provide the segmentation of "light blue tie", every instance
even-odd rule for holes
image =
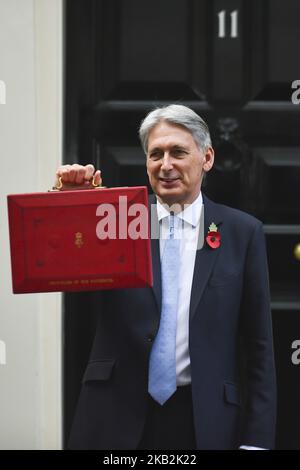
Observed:
[[[178,293],[178,282],[180,259],[180,240],[174,237],[174,220],[177,228],[179,219],[170,212],[169,237],[165,242],[161,267],[162,279],[162,306],[159,330],[152,347],[149,366],[149,379],[148,390],[153,399],[162,405],[169,399],[176,390],[176,335],[177,315]]]

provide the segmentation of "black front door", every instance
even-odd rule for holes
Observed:
[[[98,0],[68,0],[66,7],[65,163],[92,163],[102,170],[105,186],[148,185],[144,155],[139,145],[137,131],[139,123],[147,111],[158,105],[180,103],[190,106],[209,123],[216,152],[215,168],[208,176],[204,190],[214,200],[249,212],[262,220],[265,228],[269,260],[279,401],[277,443],[278,448],[300,448],[300,433],[297,426],[297,416],[300,412],[299,400],[300,340],[300,111],[299,97],[300,62],[297,58],[300,41],[300,3],[296,0]],[[96,311],[88,294],[65,295],[65,432],[68,433],[94,328]]]

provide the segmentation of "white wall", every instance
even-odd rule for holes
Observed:
[[[41,191],[45,191],[52,186],[55,169],[61,161],[62,147],[62,67],[63,57],[62,32],[63,0],[0,0],[0,79],[2,94],[0,98],[0,164],[1,172],[0,195],[0,247],[1,251],[0,274],[0,342],[1,346],[0,369],[0,449],[53,449],[61,447],[62,424],[61,367],[62,334],[61,329],[61,294],[12,295],[6,200],[6,194]],[[3,88],[6,96],[3,100]]]

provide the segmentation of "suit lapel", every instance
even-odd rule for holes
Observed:
[[[213,249],[208,246],[205,240],[210,225],[213,221],[218,226],[221,224],[222,220],[219,213],[218,206],[211,201],[203,194],[204,212],[204,244],[202,249],[197,250],[194,271],[191,294],[190,311],[190,321],[194,316],[204,290],[221,247],[217,249]]]
[[[161,288],[161,266],[160,257],[159,234],[159,225],[157,215],[156,198],[153,194],[149,198],[149,211],[151,218],[151,250],[152,258],[153,280],[153,285],[152,289],[156,302],[158,310],[160,316],[161,304],[161,295],[162,297]]]
[[[190,320],[193,318],[217,257],[220,249],[213,249],[208,246],[205,240],[209,226],[213,222],[219,227],[222,222],[222,218],[219,213],[218,206],[211,201],[203,194],[204,212],[204,244],[202,249],[197,250],[192,285],[190,307]],[[160,250],[158,234],[159,234],[159,225],[157,216],[156,201],[156,197],[152,194],[149,198],[149,213],[151,216],[151,248],[152,258],[153,280],[153,285],[152,289],[156,302],[159,316],[160,316],[162,295],[161,286],[161,273]],[[151,211],[151,205],[153,206]]]
[[[153,285],[152,289],[153,289],[154,296],[156,300],[158,311],[160,314],[161,306],[161,295],[162,297],[161,288],[161,266],[160,259],[159,240],[157,239],[153,239],[155,240],[151,240],[152,259],[153,279]]]

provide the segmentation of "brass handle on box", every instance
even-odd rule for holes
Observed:
[[[297,260],[300,261],[300,243],[299,243],[295,246],[294,251],[294,255]]]
[[[62,180],[62,177],[59,177],[56,184],[56,185],[51,189],[56,191],[73,190],[92,189],[100,189],[105,188],[105,187],[95,183],[95,179],[93,176],[92,179],[88,182],[89,183],[84,185],[68,184],[64,186],[64,184]]]

